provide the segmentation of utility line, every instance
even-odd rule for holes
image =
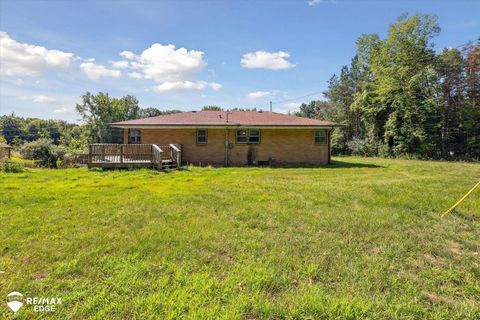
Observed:
[[[280,104],[288,102],[298,101],[300,99],[316,95],[321,94],[323,94],[323,91],[316,91],[318,92],[314,92],[304,95],[293,98],[285,99],[286,100],[273,101],[269,102],[275,106],[275,104]]]

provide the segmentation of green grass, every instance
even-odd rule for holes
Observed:
[[[0,298],[14,290],[31,297],[62,297],[63,303],[47,318],[68,319],[179,319],[385,319],[479,319],[480,313],[480,190],[475,191],[452,215],[441,218],[438,214],[447,209],[480,179],[480,164],[353,158],[337,158],[334,165],[314,168],[197,168],[167,173],[146,170],[97,172],[84,169],[47,170],[32,169],[20,174],[0,174],[0,272]],[[15,318],[20,319],[40,316],[24,305]],[[8,318],[15,317],[4,303],[0,303],[0,313]]]

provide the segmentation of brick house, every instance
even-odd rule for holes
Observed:
[[[331,133],[336,124],[328,121],[310,119],[272,112],[258,111],[194,111],[113,123],[110,126],[124,129],[124,144],[156,144],[160,145],[177,144],[182,146],[183,162],[198,164],[231,165],[263,165],[272,163],[283,164],[326,164],[330,162],[331,153],[330,148]]]

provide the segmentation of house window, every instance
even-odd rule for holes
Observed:
[[[260,130],[258,129],[237,129],[236,132],[236,143],[242,144],[243,143],[257,144],[260,143]]]
[[[141,130],[137,129],[129,129],[129,143],[132,144],[140,144],[141,142]]]
[[[319,130],[315,130],[314,133],[314,138],[315,144],[326,144],[327,142],[327,130],[325,129],[321,129]]]
[[[197,129],[197,134],[196,138],[197,140],[197,144],[207,144],[207,129]]]

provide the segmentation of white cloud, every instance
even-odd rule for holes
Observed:
[[[328,3],[326,2],[333,4],[337,3],[336,2],[336,0],[311,0],[307,1],[307,3],[309,6],[314,6],[318,5],[322,3]]]
[[[129,72],[128,75],[133,78],[137,79],[141,79],[142,78],[142,74],[138,72]]]
[[[206,63],[203,59],[204,52],[192,50],[189,51],[184,48],[175,49],[175,45],[163,45],[156,43],[149,48],[143,51],[140,56],[128,51],[123,51],[120,55],[132,61],[131,64],[133,68],[138,70],[143,73],[144,78],[151,79],[157,82],[178,81],[185,80],[205,67]]]
[[[289,53],[283,51],[275,52],[257,51],[250,53],[244,54],[240,64],[244,67],[252,69],[257,68],[276,70],[287,69],[295,67],[295,65],[285,59],[290,57]]]
[[[13,76],[17,75],[24,76],[31,76],[36,75],[49,68],[67,68],[69,67],[74,55],[71,53],[64,52],[59,50],[50,50],[44,47],[25,43],[20,43],[13,39],[5,32],[0,31],[0,74],[8,76]]]
[[[196,81],[195,76],[208,65],[203,58],[204,53],[196,50],[188,50],[185,48],[177,48],[173,44],[165,45],[155,43],[138,55],[130,51],[123,51],[119,54],[129,61],[129,68],[133,71],[128,73],[130,77],[139,79],[141,78],[154,80],[157,84],[154,89],[159,92],[184,90],[201,90],[209,88],[218,92],[222,85],[214,82]],[[211,70],[208,71],[212,74]]]
[[[57,101],[57,99],[56,98],[44,95],[38,95],[33,97],[32,96],[32,101],[38,103],[52,103]]]
[[[37,103],[42,103],[46,104],[47,103],[52,103],[57,101],[57,99],[53,97],[44,95],[29,96],[23,95],[22,96],[18,96],[18,99],[26,101],[31,101]]]
[[[248,98],[253,100],[262,98],[266,97],[270,95],[270,92],[266,91],[255,91],[257,92],[252,92],[247,95]]]
[[[155,90],[160,92],[173,91],[183,91],[198,90],[202,90],[207,88],[211,88],[212,90],[217,91],[223,86],[217,83],[212,82],[198,81],[194,82],[190,81],[166,81],[155,87]]]
[[[129,67],[129,62],[124,60],[119,60],[121,61],[109,61],[111,64],[113,68],[118,69],[124,69]]]
[[[103,65],[96,64],[93,62],[85,62],[80,64],[80,67],[82,70],[87,76],[89,78],[93,80],[97,80],[101,78],[102,77],[110,77],[117,78],[121,76],[121,72],[118,70],[109,69],[107,68]]]
[[[72,113],[73,110],[69,108],[63,107],[61,108],[56,109],[52,112],[55,114],[65,114]]]
[[[130,51],[123,51],[120,53],[120,57],[121,56],[127,59],[132,60],[137,58],[139,57],[132,52]]]
[[[221,89],[222,87],[222,85],[218,83],[210,82],[212,83],[207,84],[215,91],[217,91]]]

